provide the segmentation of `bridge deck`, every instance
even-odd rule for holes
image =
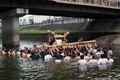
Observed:
[[[50,1],[54,1],[58,3],[68,4],[77,5],[87,6],[96,7],[106,8],[113,9],[120,9],[120,7],[115,6],[117,7],[109,6],[101,5],[89,3],[74,2],[65,1],[57,0],[52,0]]]

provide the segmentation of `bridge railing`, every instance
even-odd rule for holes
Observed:
[[[55,0],[58,1],[62,1],[69,2],[73,3],[71,2],[82,3],[91,4],[100,5],[107,6],[118,7],[118,5],[120,2],[120,0]]]

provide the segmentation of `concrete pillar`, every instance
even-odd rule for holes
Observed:
[[[12,17],[8,18],[2,19],[2,43],[4,47],[18,46],[19,44],[19,17]]]
[[[19,41],[20,43],[19,38],[19,17],[20,17],[28,13],[28,10],[26,9],[15,9],[11,10],[4,12],[0,14],[0,18],[2,19],[2,45],[5,47],[10,47],[19,46]]]

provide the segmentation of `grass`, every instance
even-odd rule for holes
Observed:
[[[105,31],[85,31],[73,30],[55,30],[56,33],[65,33],[67,31],[71,33],[88,33],[101,32],[120,32],[120,30],[111,30],[107,31],[109,30]],[[35,33],[47,33],[47,30],[23,30],[19,32],[22,34]]]
[[[20,31],[21,34],[34,33],[47,33],[47,30],[24,30]],[[75,33],[88,32],[93,32],[91,31],[84,31],[72,30],[55,30],[56,33],[65,33],[67,31],[71,33]]]
[[[56,33],[65,33],[67,31],[71,33],[88,33],[101,32],[120,32],[120,30],[114,30],[100,31],[86,31],[72,30],[55,30]],[[20,34],[24,34],[37,33],[47,33],[47,30],[22,30],[22,28],[19,29],[20,33]],[[0,30],[0,34],[2,34],[2,30]]]
[[[20,31],[24,28],[22,27],[20,27],[19,30]]]

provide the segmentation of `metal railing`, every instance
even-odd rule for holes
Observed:
[[[67,24],[74,23],[78,23],[91,22],[92,20],[92,19],[78,18],[61,18],[63,19],[54,20],[56,21],[52,20],[50,21],[49,19],[44,21],[41,23],[25,24],[19,26],[30,27],[31,27],[35,26],[33,27],[42,26],[56,24]]]
[[[119,0],[55,0],[58,1],[65,1],[69,2],[73,3],[71,2],[82,3],[91,4],[100,5],[107,6],[118,7],[120,5],[118,5],[120,2]]]

